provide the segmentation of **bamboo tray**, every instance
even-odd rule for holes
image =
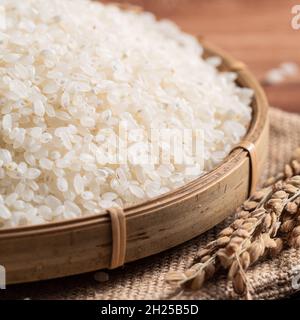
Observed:
[[[127,231],[127,246],[125,262],[130,262],[153,255],[183,243],[201,234],[221,222],[230,214],[247,198],[251,181],[251,165],[248,152],[238,147],[229,155],[224,162],[211,172],[177,190],[138,205],[125,208],[124,212],[126,217]],[[58,223],[4,230],[0,230],[0,264],[6,268],[7,284],[22,283],[68,276],[97,270],[109,267],[112,253],[112,229],[110,217],[106,212],[102,214]],[[255,145],[258,158],[258,173],[260,173],[267,153],[268,143],[268,105],[264,92],[249,70],[227,54],[206,42],[202,42],[206,56],[220,56],[223,62],[221,68],[225,70],[236,70],[239,76],[237,81],[240,86],[252,88],[256,93],[252,103],[253,111],[253,117],[251,125],[245,139]]]

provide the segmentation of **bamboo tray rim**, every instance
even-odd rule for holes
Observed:
[[[248,156],[247,152],[239,148],[232,151],[222,162],[211,171],[204,175],[191,181],[181,187],[155,198],[141,202],[132,206],[128,206],[124,208],[124,213],[127,219],[154,211],[159,208],[164,208],[180,201],[182,198],[187,199],[198,193],[207,189],[212,185],[222,180],[226,176],[230,175],[231,170],[227,170],[227,173],[220,175],[216,180],[215,173],[224,168],[233,169]],[[109,216],[104,209],[102,213],[94,215],[92,214],[82,217],[59,222],[54,222],[38,225],[10,228],[0,230],[0,240],[21,237],[30,237],[31,235],[44,234],[55,232],[63,232],[67,230],[74,230],[79,229],[96,224],[106,224],[109,220]],[[243,81],[237,80],[237,83],[243,87],[250,87],[254,92],[252,104],[256,100],[256,106],[268,106],[267,99],[260,85],[246,66],[240,71],[234,71],[243,77]],[[262,110],[262,108],[251,108],[253,109],[251,122],[247,133],[243,140],[246,140],[255,144],[260,135],[263,130],[264,125],[267,120],[267,107]],[[206,56],[219,56],[228,72],[228,66],[232,66],[237,62],[232,56],[215,46],[200,38],[199,40],[204,49]]]

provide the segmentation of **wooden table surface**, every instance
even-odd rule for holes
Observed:
[[[198,35],[202,35],[207,39],[230,53],[247,64],[261,82],[265,79],[266,72],[277,67],[283,62],[296,62],[300,67],[300,30],[294,30],[291,25],[292,15],[291,10],[293,6],[300,2],[295,0],[173,0],[121,0],[117,2],[130,2],[144,7],[161,18],[166,17],[176,22],[186,31]],[[287,110],[300,113],[300,74],[277,85],[264,85],[271,105]]]

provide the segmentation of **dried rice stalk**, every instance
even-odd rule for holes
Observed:
[[[168,282],[174,282],[182,286],[184,285],[194,290],[200,289],[206,281],[212,277],[220,270],[226,270],[228,278],[232,283],[234,291],[240,295],[245,295],[249,300],[249,285],[246,273],[250,266],[256,263],[262,258],[268,256],[272,258],[276,256],[283,250],[285,245],[300,248],[300,149],[295,152],[292,162],[285,167],[284,173],[273,178],[273,184],[265,183],[266,187],[262,190],[257,192],[249,199],[237,210],[236,217],[232,224],[220,232],[217,239],[209,243],[203,248],[200,249],[195,260],[195,264],[189,269],[183,273],[177,273],[177,276],[167,277]]]

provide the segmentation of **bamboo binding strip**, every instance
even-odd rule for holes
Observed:
[[[112,253],[111,258],[110,269],[115,269],[124,265],[125,262],[126,252],[127,233],[126,226],[126,220],[125,215],[123,209],[119,208],[112,208],[108,210],[108,214],[110,215],[112,232]]]
[[[258,179],[258,161],[256,149],[255,145],[251,142],[244,140],[233,150],[240,148],[248,152],[250,160],[250,177],[249,194],[249,198],[256,190]]]

